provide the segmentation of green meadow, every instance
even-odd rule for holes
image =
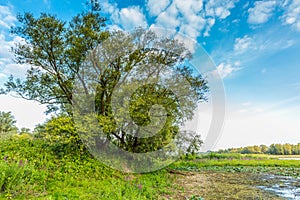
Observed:
[[[1,158],[0,165],[0,199],[7,199],[282,199],[274,193],[262,190],[257,187],[266,184],[262,177],[269,174],[298,178],[300,174],[300,162],[296,160],[278,160],[277,156],[261,155],[223,154],[209,153],[187,158],[182,158],[168,167],[159,171],[143,174],[129,174],[116,171],[104,165],[83,150],[76,150],[66,147],[62,150],[57,146],[24,134],[0,141],[0,154]],[[270,180],[268,184],[276,184]]]

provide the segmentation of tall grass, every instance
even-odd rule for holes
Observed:
[[[172,180],[166,170],[164,170],[151,174],[133,175],[122,173],[109,168],[99,162],[87,153],[80,151],[68,152],[57,154],[57,149],[50,145],[40,140],[35,140],[31,138],[11,138],[10,140],[0,141],[0,199],[6,198],[7,199],[157,199],[158,197],[168,193],[168,188],[172,188]]]

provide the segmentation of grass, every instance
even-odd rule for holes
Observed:
[[[197,155],[196,158],[201,159],[257,159],[255,160],[264,159],[270,159],[287,158],[300,158],[300,155],[279,155],[261,154],[249,154],[231,153],[216,153],[210,152],[212,153],[202,153]]]
[[[269,173],[299,177],[300,162],[295,160],[279,160],[265,156],[254,157],[235,154],[227,155],[217,155],[217,157],[210,157],[206,155],[193,160],[180,160],[174,163],[166,169],[151,173],[145,174],[128,174],[113,170],[107,167],[96,160],[90,155],[72,147],[59,144],[50,145],[40,140],[35,140],[29,137],[24,136],[0,141],[0,199],[98,199],[203,199],[269,199],[278,199],[278,197],[262,191],[255,187],[255,185],[261,185],[259,175],[265,173]]]
[[[132,175],[120,172],[110,169],[91,157],[90,155],[79,152],[75,152],[63,154],[59,154],[49,146],[43,142],[38,140],[27,139],[12,139],[0,142],[1,149],[0,152],[0,199],[157,199],[165,194],[168,194],[168,188],[172,188],[172,178],[165,169],[161,171],[149,174]]]

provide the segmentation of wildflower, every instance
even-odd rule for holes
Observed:
[[[143,186],[142,185],[142,184],[139,184],[138,187],[141,191]]]
[[[23,165],[23,161],[21,159],[19,162],[19,166],[22,166]]]
[[[4,156],[4,161],[7,161],[7,156]]]

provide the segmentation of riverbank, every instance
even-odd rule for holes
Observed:
[[[52,146],[40,140],[29,138],[15,138],[13,139],[0,141],[0,199],[142,199],[189,199],[193,200],[206,199],[283,199],[275,189],[270,187],[276,185],[283,189],[285,184],[297,192],[300,184],[296,184],[300,175],[300,162],[296,160],[283,160],[260,157],[244,157],[240,155],[222,155],[218,157],[212,156],[178,160],[167,168],[156,172],[145,174],[128,174],[110,169],[85,152],[70,149],[66,151],[56,144]],[[292,182],[276,178],[265,179],[274,176],[291,177]]]

